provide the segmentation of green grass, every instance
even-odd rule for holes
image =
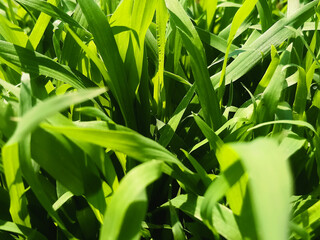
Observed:
[[[20,239],[49,240],[81,239],[142,240],[172,239],[176,240],[247,239],[277,240],[296,239],[318,239],[320,235],[320,63],[319,34],[320,0],[134,0],[0,0],[0,240]]]

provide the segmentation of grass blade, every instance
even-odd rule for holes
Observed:
[[[167,7],[170,13],[171,18],[179,30],[181,36],[184,44],[191,57],[191,64],[195,80],[196,89],[204,115],[205,120],[209,126],[214,128],[215,130],[221,125],[222,121],[220,115],[220,110],[218,101],[217,96],[209,80],[209,74],[207,68],[206,60],[201,41],[197,33],[188,16],[181,5],[177,0],[169,0],[171,1],[166,1]]]
[[[49,76],[60,81],[65,82],[69,84],[75,88],[82,89],[80,88],[91,87],[97,86],[89,80],[83,76],[83,78],[80,78],[72,72],[70,68],[66,66],[60,64],[54,61],[48,57],[39,53],[20,47],[4,41],[0,41],[0,61],[4,61],[4,63],[15,70],[19,73],[24,72],[32,74]]]
[[[90,30],[94,38],[94,41],[99,51],[107,69],[110,77],[111,81],[108,86],[111,90],[114,96],[119,104],[122,114],[127,126],[131,127],[134,129],[136,128],[136,124],[133,109],[133,100],[134,96],[132,91],[131,93],[128,88],[122,87],[128,84],[123,62],[121,58],[109,23],[107,19],[101,10],[96,3],[92,0],[79,0],[80,7],[86,18],[88,22]]]
[[[249,189],[251,193],[250,195],[252,199],[254,216],[258,234],[261,239],[288,239],[288,233],[290,214],[289,202],[292,191],[291,173],[287,160],[283,155],[275,141],[270,139],[257,139],[249,144],[236,143],[232,145],[240,157],[249,177]]]
[[[230,209],[218,203],[213,209],[212,218],[212,222],[216,231],[220,234],[225,238],[230,240],[234,240],[241,239],[241,233],[237,223],[237,220]],[[177,208],[189,215],[201,221],[203,220],[201,216],[200,211],[202,204],[205,198],[201,196],[197,196],[189,194],[180,195],[170,201],[173,207]],[[165,207],[169,205],[169,203],[165,203],[160,207]]]
[[[14,134],[7,144],[9,145],[13,143],[18,142],[38,126],[38,124],[45,120],[45,119],[62,110],[73,104],[76,104],[97,96],[105,92],[105,89],[93,89],[89,90],[80,90],[75,93],[67,94],[53,97],[43,102],[39,103],[24,115],[20,121]]]
[[[139,239],[141,224],[145,214],[147,205],[146,206],[147,199],[145,191],[146,187],[160,177],[162,172],[161,167],[162,163],[158,161],[151,161],[140,165],[129,172],[121,182],[116,192],[112,198],[109,204],[105,215],[103,227],[101,229],[100,239],[120,240],[135,239]]]
[[[295,33],[284,27],[287,26],[291,26],[295,28],[302,26],[305,21],[311,17],[314,13],[314,8],[320,1],[316,0],[309,3],[302,7],[292,15],[290,17],[282,19],[277,22],[256,40],[251,44],[249,50],[241,54],[231,63],[230,63],[226,69],[226,84],[230,84],[231,81],[236,81],[245,74],[257,64],[262,58],[261,52],[265,56],[269,54],[272,45],[277,47],[290,37],[294,36]],[[216,87],[218,87],[221,71],[211,77],[212,84]]]
[[[16,0],[16,2],[17,2],[33,9],[45,13],[50,16],[55,17],[62,20],[63,21],[70,24],[70,25],[82,28],[77,21],[76,21],[71,17],[67,14],[65,13],[57,7],[51,4],[51,2],[47,2],[42,0]]]
[[[218,98],[220,102],[222,101],[222,97],[223,97],[225,89],[225,76],[228,57],[229,52],[231,47],[231,44],[240,26],[243,22],[249,15],[253,9],[258,0],[246,0],[236,13],[232,21],[229,36],[227,42],[227,47],[224,60],[222,69],[220,77],[218,93]]]

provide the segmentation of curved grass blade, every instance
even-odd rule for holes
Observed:
[[[42,234],[40,232],[30,228],[16,224],[12,222],[0,220],[0,230],[20,235],[21,236],[26,237],[32,239],[47,240],[47,238]]]
[[[43,75],[51,77],[60,81],[65,82],[78,89],[97,86],[85,77],[81,78],[74,74],[69,67],[60,64],[54,61],[50,58],[37,52],[26,49],[4,41],[0,40],[0,61],[4,61],[4,63],[8,65],[19,73],[24,72],[32,74]]]
[[[274,120],[276,121],[271,121],[258,124],[253,127],[250,128],[246,131],[251,131],[258,128],[270,125],[277,124],[287,124],[299,126],[308,128],[309,129],[317,135],[317,133],[314,127],[309,123],[304,121],[298,120]]]
[[[297,28],[303,25],[314,13],[314,8],[319,2],[319,0],[316,0],[309,3],[302,7],[292,15],[288,18],[284,18],[278,21],[256,40],[251,44],[249,50],[241,54],[231,63],[230,63],[226,69],[226,73],[225,78],[226,85],[237,80],[245,74],[257,64],[262,58],[261,52],[265,56],[269,54],[271,45],[277,47],[281,44],[287,39],[293,36],[296,34],[284,26],[289,26]],[[212,84],[215,88],[218,87],[221,71],[211,77]]]
[[[11,143],[18,142],[22,139],[29,133],[37,127],[39,123],[43,121],[47,118],[71,105],[79,103],[95,97],[105,92],[105,89],[100,89],[80,90],[76,92],[63,95],[59,95],[51,98],[43,102],[39,103],[24,115],[21,119],[14,134],[8,142],[7,145],[10,145]]]
[[[82,26],[76,21],[74,19],[64,12],[57,7],[48,2],[41,0],[16,0],[16,2],[17,2],[33,9],[37,11],[41,11],[41,12],[45,13],[50,16],[55,17],[62,20],[63,21],[70,24],[71,25],[80,28],[82,28]]]
[[[198,178],[170,152],[158,143],[131,130],[125,129],[121,130],[121,128],[117,127],[112,129],[120,129],[118,130],[110,130],[107,126],[103,129],[101,126],[93,127],[86,127],[64,126],[60,125],[53,126],[46,124],[41,124],[43,128],[52,132],[62,133],[68,137],[73,141],[81,141],[85,143],[90,143],[110,149],[116,152],[119,152],[142,162],[153,160],[160,160],[166,162],[164,172],[176,179],[178,179],[184,189],[196,193],[200,192],[197,186]]]
[[[164,71],[164,75],[178,82],[190,87],[193,85],[186,80],[180,76],[176,74],[166,71]]]
[[[20,95],[20,88],[18,88],[18,87],[11,84],[0,78],[0,85],[5,89],[13,94],[17,97]]]
[[[96,128],[86,127],[64,126],[53,126],[46,124],[40,125],[45,129],[56,132],[61,133],[67,136],[72,139],[76,139],[82,141],[87,142],[111,149],[118,152],[121,152],[131,157],[143,162],[153,160],[159,160],[164,161],[168,163],[174,163],[181,167],[186,171],[190,171],[171,153],[162,146],[152,140],[132,131],[125,131],[115,130]]]
[[[162,162],[156,161],[151,161],[142,164],[132,170],[124,177],[109,204],[105,214],[104,223],[101,229],[100,239],[109,240],[115,240],[140,239],[140,234],[141,224],[144,219],[147,208],[147,204],[146,187],[159,178],[162,172]]]
[[[31,158],[31,134],[27,134],[24,138],[20,140],[19,147],[19,157],[20,167],[23,175],[25,179],[38,199],[41,204],[52,217],[63,231],[68,235],[70,235],[67,231],[65,226],[56,211],[52,208],[53,202],[47,194],[43,187],[43,183],[44,179],[40,179],[36,171],[36,164]],[[23,73],[21,79],[20,104],[20,111],[22,117],[27,112],[32,109],[33,101],[33,95],[31,85],[31,79],[29,74]]]

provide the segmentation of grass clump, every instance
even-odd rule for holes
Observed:
[[[317,239],[319,235],[320,118],[319,33],[320,4],[318,0],[304,1],[247,0],[243,1],[129,0],[116,1],[104,0],[1,0],[0,8],[0,239],[101,239],[119,240],[138,239],[228,239],[232,240],[243,239]]]

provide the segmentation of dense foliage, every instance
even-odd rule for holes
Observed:
[[[118,240],[141,239],[194,239],[261,239],[265,240],[316,239],[320,236],[320,136],[320,74],[319,28],[320,8],[319,0],[107,0],[0,0],[0,240],[25,239],[101,239]]]

